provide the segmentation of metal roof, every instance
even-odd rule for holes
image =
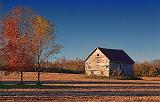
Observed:
[[[119,49],[109,49],[105,48],[97,47],[87,58],[85,61],[95,52],[95,50],[99,49],[110,61],[115,62],[131,63],[135,63],[123,50]]]

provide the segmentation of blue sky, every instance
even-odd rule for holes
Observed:
[[[2,16],[4,14],[9,10],[17,5],[27,6],[31,8],[39,14],[43,16],[56,24],[56,28],[57,40],[58,43],[63,45],[64,47],[58,57],[62,56],[73,59],[78,57],[79,58],[86,58],[94,48],[99,47],[111,48],[122,49],[126,51],[133,60],[138,61],[149,60],[160,59],[160,1],[156,0],[0,0],[0,3],[4,5],[0,12]]]

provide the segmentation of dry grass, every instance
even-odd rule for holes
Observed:
[[[69,81],[73,80],[74,81],[99,81],[103,80],[103,81],[106,79],[97,79],[99,80],[92,78],[88,78],[86,75],[82,74],[72,74],[56,73],[43,73],[40,75],[40,79],[43,81],[49,81],[56,80]],[[14,73],[11,74],[6,76],[1,76],[1,80],[4,81],[19,81],[20,79],[20,74]],[[33,72],[25,72],[23,76],[25,82],[26,81],[36,81],[37,79],[37,73]],[[156,82],[154,81],[160,81],[160,77],[142,77],[143,80],[137,80],[135,81],[137,82],[141,82],[152,81]],[[119,81],[123,81],[121,80],[111,80],[107,79],[107,81],[117,81],[115,82]],[[135,80],[126,80],[130,82],[134,82]]]
[[[45,83],[43,84],[44,88],[39,89],[35,88],[30,89],[30,88],[24,89],[26,88],[18,89],[13,88],[11,89],[0,89],[0,101],[3,102],[34,102],[104,102],[108,101],[121,102],[140,102],[158,102],[160,99],[160,83],[159,78],[156,79],[152,78],[148,78],[144,80],[118,80],[100,79],[96,79],[88,78],[84,75],[80,74],[74,74],[44,73],[45,74],[41,74],[41,81]],[[37,74],[35,73],[24,73],[24,80],[27,81],[36,81],[37,79]],[[2,79],[3,82],[8,81],[16,81],[20,79],[19,75],[12,74],[8,76],[3,76]]]
[[[136,96],[106,96],[108,97],[104,96],[100,96],[102,97],[96,96],[85,96],[73,97],[69,96],[59,97],[44,97],[46,96],[40,97],[21,97],[15,96],[17,97],[6,97],[1,100],[1,102],[159,102],[160,98],[159,96],[148,96],[150,97],[146,96],[142,96],[136,97],[138,96],[134,97]],[[6,101],[7,100],[9,101]]]
[[[44,81],[55,80],[85,80],[83,79],[87,80],[83,74],[70,74],[56,73],[43,73],[40,75],[40,79]],[[24,81],[36,81],[37,79],[37,73],[33,72],[25,72],[23,76]],[[20,80],[20,74],[14,73],[11,74],[6,76],[2,76],[1,79],[3,81],[15,81]]]
[[[143,80],[150,81],[160,81],[160,76],[158,77],[142,77]]]

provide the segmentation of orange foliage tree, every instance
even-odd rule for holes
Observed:
[[[43,17],[39,16],[34,16],[31,21],[33,28],[32,43],[34,46],[34,50],[35,48],[34,52],[36,57],[36,62],[38,75],[38,79],[37,84],[40,84],[40,68],[42,63],[50,56],[56,54],[61,51],[62,46],[56,44],[55,41],[54,25]]]
[[[16,71],[21,73],[21,83],[23,83],[23,72],[33,66],[34,62],[34,55],[32,51],[34,49],[29,48],[30,44],[29,37],[30,39],[29,22],[30,16],[34,15],[33,14],[31,10],[27,8],[16,7],[8,13],[6,14],[2,20],[1,34],[5,42],[5,46],[3,48],[3,53],[7,71],[13,72],[11,71]]]
[[[4,50],[3,51],[4,59],[6,63],[6,67],[9,72],[17,70],[15,71],[21,72],[21,82],[23,82],[23,72],[28,69],[30,68],[37,67],[37,69],[39,69],[42,62],[51,55],[55,54],[59,52],[61,47],[54,42],[55,40],[55,36],[53,28],[54,28],[52,24],[49,21],[42,17],[35,14],[31,9],[27,8],[20,7],[16,7],[4,16],[3,20],[2,18],[1,35],[5,43],[3,48],[0,48]],[[38,71],[38,84],[39,82],[40,70],[36,70]]]

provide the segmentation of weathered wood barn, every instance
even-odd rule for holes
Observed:
[[[86,59],[85,62],[85,71],[87,75],[105,76],[109,77],[115,75],[115,74],[120,75],[128,76],[133,77],[134,74],[133,69],[134,65],[134,61],[122,50],[116,49],[109,49],[97,47]]]

